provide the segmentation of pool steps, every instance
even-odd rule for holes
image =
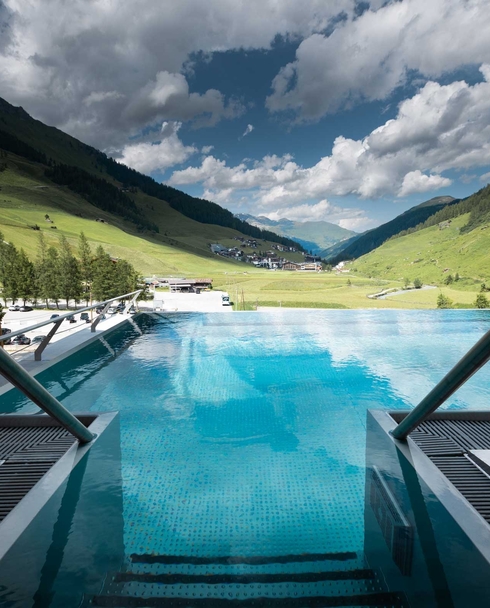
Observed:
[[[91,599],[91,605],[122,608],[136,606],[146,607],[159,606],[190,608],[194,607],[213,608],[238,606],[264,608],[269,606],[285,608],[347,606],[354,608],[358,606],[375,606],[381,608],[401,608],[407,606],[404,595],[387,591],[382,575],[377,570],[356,567],[360,561],[355,553],[348,552],[336,554],[313,554],[308,562],[309,554],[271,557],[247,557],[197,558],[176,556],[158,555],[133,555],[129,570],[108,575],[104,591]],[[299,565],[306,567],[308,571],[297,571]],[[277,572],[278,563],[281,572]]]

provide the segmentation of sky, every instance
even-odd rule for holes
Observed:
[[[490,182],[490,12],[487,0],[301,0],[42,0],[0,0],[0,96],[37,118],[64,131],[161,182],[222,205],[234,212],[300,221],[324,220],[361,233],[436,195],[467,196]]]

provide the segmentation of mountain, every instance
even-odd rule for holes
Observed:
[[[490,285],[490,185],[464,199],[446,206],[432,215],[424,222],[392,237],[376,249],[352,262],[351,267],[363,275],[381,279],[413,280],[418,277],[423,283],[442,284],[452,284],[462,290],[471,290],[483,283]]]
[[[137,194],[145,194],[156,201],[163,201],[183,215],[204,224],[212,224],[233,229],[244,235],[292,246],[298,246],[291,239],[279,236],[275,233],[264,231],[237,218],[229,211],[212,202],[190,196],[178,190],[157,182],[151,178],[125,166],[108,157],[103,153],[54,128],[32,118],[21,108],[15,107],[0,97],[0,148],[46,167],[44,176],[52,182],[65,187],[80,195],[96,207],[130,221],[140,230],[158,233],[160,228],[155,219],[154,207],[138,205]]]
[[[327,261],[332,264],[336,264],[341,261],[355,259],[372,251],[381,245],[393,236],[401,232],[415,227],[424,222],[432,215],[448,206],[458,203],[459,201],[450,196],[440,196],[431,199],[411,208],[388,222],[363,234],[353,242],[348,243],[339,251],[332,255],[326,257]]]
[[[315,221],[297,222],[284,218],[277,220],[272,220],[264,216],[255,216],[247,214],[237,214],[235,217],[259,228],[264,230],[268,230],[285,237],[288,237],[300,243],[307,251],[311,251],[316,254],[328,247],[350,238],[357,234],[352,231],[343,228],[335,224],[324,221]]]
[[[130,260],[142,274],[205,276],[241,271],[245,268],[241,263],[215,255],[210,251],[210,243],[219,243],[230,248],[237,245],[237,238],[253,236],[265,250],[272,248],[274,242],[296,243],[272,233],[269,240],[266,233],[233,217],[231,213],[212,203],[193,198],[177,190],[160,185],[153,180],[109,159],[105,155],[58,130],[33,119],[23,110],[0,100],[0,230],[6,240],[24,249],[32,260],[36,257],[39,232],[43,234],[48,245],[58,247],[61,234],[76,248],[79,233],[83,231],[94,249],[100,244],[113,256]],[[300,261],[302,256],[300,252],[284,254],[293,261]],[[239,245],[247,254],[257,250]],[[194,217],[204,213],[201,223]]]

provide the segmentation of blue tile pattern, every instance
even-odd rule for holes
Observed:
[[[415,405],[459,358],[490,326],[489,313],[469,311],[281,311],[266,313],[218,314],[173,316],[156,320],[154,326],[109,364],[94,371],[81,388],[63,397],[70,410],[120,411],[124,490],[125,552],[205,556],[241,555],[246,556],[355,551],[359,557],[346,563],[275,564],[255,567],[255,572],[321,571],[362,568],[365,440],[365,417],[367,408],[406,409]],[[449,407],[490,408],[490,370],[485,369],[455,396]],[[251,572],[251,566],[192,566],[192,572]],[[305,595],[322,593],[322,582],[302,585]],[[336,582],[340,594],[351,585],[365,589],[368,582]],[[134,572],[162,571],[157,566],[141,564],[131,566]],[[167,566],[166,572],[186,573],[189,565]],[[237,585],[237,596],[246,592],[247,585]],[[283,592],[270,584],[267,593]]]

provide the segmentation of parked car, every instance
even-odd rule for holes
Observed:
[[[115,306],[110,306],[107,312],[110,314],[117,314],[115,313],[119,312],[117,307]]]
[[[54,319],[60,316],[61,315],[54,313],[56,314],[52,314],[50,317],[50,321],[52,319]]]
[[[91,322],[90,321],[89,314],[88,312],[84,312],[80,314],[80,321],[84,321],[87,323]]]
[[[19,309],[20,312],[28,312],[33,311],[33,308],[29,306],[21,306]]]
[[[70,323],[76,323],[76,319],[74,315],[72,314],[73,315],[68,315],[65,320],[69,322]]]
[[[116,307],[117,311],[119,312],[123,312],[125,308],[125,303],[121,302]]]
[[[42,335],[38,335],[33,338],[31,343],[34,344],[42,342],[46,337],[47,336]]]
[[[12,340],[12,344],[23,345],[29,345],[31,342],[30,338],[29,338],[23,334],[22,334],[15,336]]]
[[[5,335],[11,333],[11,329],[6,327],[5,327],[1,329],[1,335]],[[10,338],[9,339],[3,340],[3,344],[11,344],[12,342]]]
[[[21,306],[16,305],[13,305],[9,306],[8,310],[11,311],[19,311],[20,307]]]
[[[104,308],[105,307],[101,306],[95,309],[95,311],[97,314],[101,314]]]

